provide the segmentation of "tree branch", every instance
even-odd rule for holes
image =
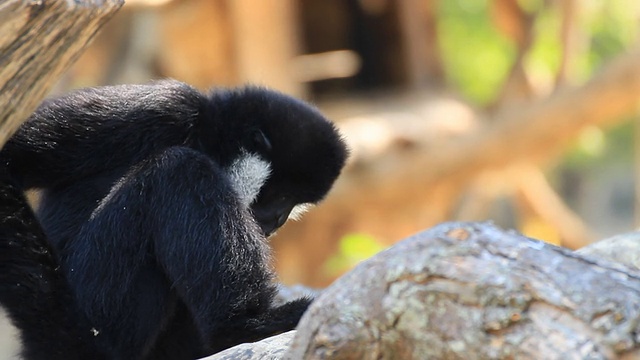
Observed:
[[[0,144],[3,144],[16,128],[38,105],[64,71],[73,63],[98,30],[123,4],[123,0],[41,0],[37,1],[17,0],[8,0],[0,3],[0,90]]]
[[[292,264],[304,269],[288,280],[318,286],[327,280],[317,270],[329,255],[335,251],[337,240],[346,233],[363,232],[381,239],[397,239],[405,237],[418,230],[452,218],[454,208],[459,196],[475,177],[487,170],[502,170],[514,163],[541,165],[550,161],[562,153],[587,125],[603,126],[611,124],[637,112],[640,98],[640,48],[615,58],[589,81],[581,86],[562,89],[547,98],[534,102],[515,111],[498,114],[478,128],[455,137],[433,139],[428,131],[415,131],[410,143],[397,138],[386,139],[384,151],[376,148],[376,156],[363,156],[352,159],[352,166],[338,181],[327,200],[318,208],[306,215],[304,221],[286,225],[274,243],[279,254],[298,254],[304,249],[316,255],[312,259],[305,259],[303,264]],[[376,126],[394,129],[404,126],[401,118]],[[291,271],[281,265],[279,269],[285,278]],[[363,147],[356,142],[350,145],[356,149]],[[288,237],[296,241],[286,241]]]
[[[637,300],[640,295],[640,273],[600,258],[582,256],[568,250],[526,238],[513,232],[505,232],[489,224],[447,223],[412,237],[362,263],[322,292],[301,321],[292,344],[283,359],[382,359],[391,358],[414,359],[514,359],[611,359],[626,355],[638,355],[640,347],[636,333],[640,315],[637,310]]]

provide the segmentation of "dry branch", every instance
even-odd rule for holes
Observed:
[[[385,183],[392,182],[403,187],[418,188],[427,183],[443,179],[462,179],[487,168],[501,168],[518,161],[539,163],[552,158],[566,148],[572,139],[576,138],[580,131],[587,125],[604,125],[636,112],[640,101],[640,49],[616,59],[591,80],[583,86],[562,91],[544,100],[539,101],[521,109],[500,116],[486,123],[490,124],[479,131],[445,144],[429,144],[428,148],[418,147],[402,162],[392,155],[376,160],[374,167],[383,167],[387,169]],[[385,186],[374,180],[375,184],[365,184],[374,187]],[[362,188],[361,179],[357,179],[358,187]]]
[[[518,192],[519,198],[530,211],[548,223],[553,225],[558,231],[562,240],[562,246],[572,249],[578,249],[586,243],[590,243],[594,240],[587,227],[581,219],[570,209],[553,189],[545,177],[541,170],[532,166],[519,166],[515,171],[517,172]]]
[[[16,128],[37,106],[62,74],[76,59],[98,30],[123,4],[124,0],[7,0],[0,2],[0,65],[0,144],[3,144]]]
[[[315,259],[305,259],[305,264],[319,266],[335,249],[335,243],[328,243],[326,239],[337,239],[348,232],[364,232],[383,239],[398,239],[418,230],[449,219],[458,197],[476,176],[488,170],[501,170],[518,163],[543,164],[557,157],[587,125],[607,125],[637,112],[640,99],[640,48],[616,58],[583,86],[560,90],[546,99],[537,101],[514,111],[498,115],[476,131],[451,139],[418,143],[360,162],[338,181],[330,197],[317,209],[308,214],[302,223],[288,225],[281,233],[282,237],[296,240],[277,242],[278,250],[285,254],[299,253],[304,249],[315,254]],[[310,270],[305,276],[292,279],[318,286],[322,281],[316,270]],[[286,275],[288,270],[281,265],[280,270]],[[395,123],[389,122],[388,127],[393,128]]]

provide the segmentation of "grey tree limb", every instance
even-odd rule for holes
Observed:
[[[364,262],[325,290],[302,319],[295,338],[285,358],[298,359],[427,359],[602,359],[635,358],[639,355],[640,307],[640,274],[636,271],[598,257],[590,257],[499,229],[490,224],[446,223],[412,237]]]
[[[608,240],[583,254],[524,237],[512,231],[505,231],[487,223],[446,223],[407,239],[359,265],[322,292],[301,321],[292,342],[290,333],[256,343],[243,345],[213,356],[208,360],[244,358],[250,353],[258,359],[560,359],[640,359],[640,273],[633,262],[619,263],[606,249],[623,240]],[[637,254],[640,243],[626,239],[624,251]]]

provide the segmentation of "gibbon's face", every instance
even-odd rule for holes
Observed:
[[[227,94],[225,101],[224,118],[229,120],[226,137],[240,139],[233,160],[226,168],[241,201],[245,206],[249,206],[262,230],[267,237],[284,224],[287,219],[299,216],[311,205],[323,199],[335,181],[344,165],[348,154],[346,146],[333,124],[323,117],[316,109],[301,101],[288,96],[261,88],[251,87],[233,91],[232,95]]]

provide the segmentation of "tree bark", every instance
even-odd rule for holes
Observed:
[[[286,351],[295,335],[296,331],[291,331],[271,337],[252,343],[241,344],[210,356],[200,360],[274,360],[283,359]]]
[[[634,358],[640,355],[638,300],[640,296],[640,272],[600,258],[583,256],[568,250],[524,237],[513,232],[503,231],[489,224],[447,223],[416,235],[366,261],[324,291],[303,318],[287,355],[291,359],[428,359],[599,359]]]
[[[0,3],[0,77],[0,145],[4,143],[17,127],[38,105],[61,75],[77,58],[99,29],[123,4],[124,0],[5,0]]]
[[[365,261],[322,292],[302,319],[295,333],[288,333],[253,344],[242,344],[206,359],[213,360],[245,358],[274,359],[577,359],[640,359],[640,315],[638,303],[640,296],[640,274],[637,256],[622,256],[623,262],[614,261],[623,254],[637,254],[640,250],[637,233],[608,239],[576,252],[525,237],[512,231],[505,231],[487,223],[446,223],[411,237]]]

